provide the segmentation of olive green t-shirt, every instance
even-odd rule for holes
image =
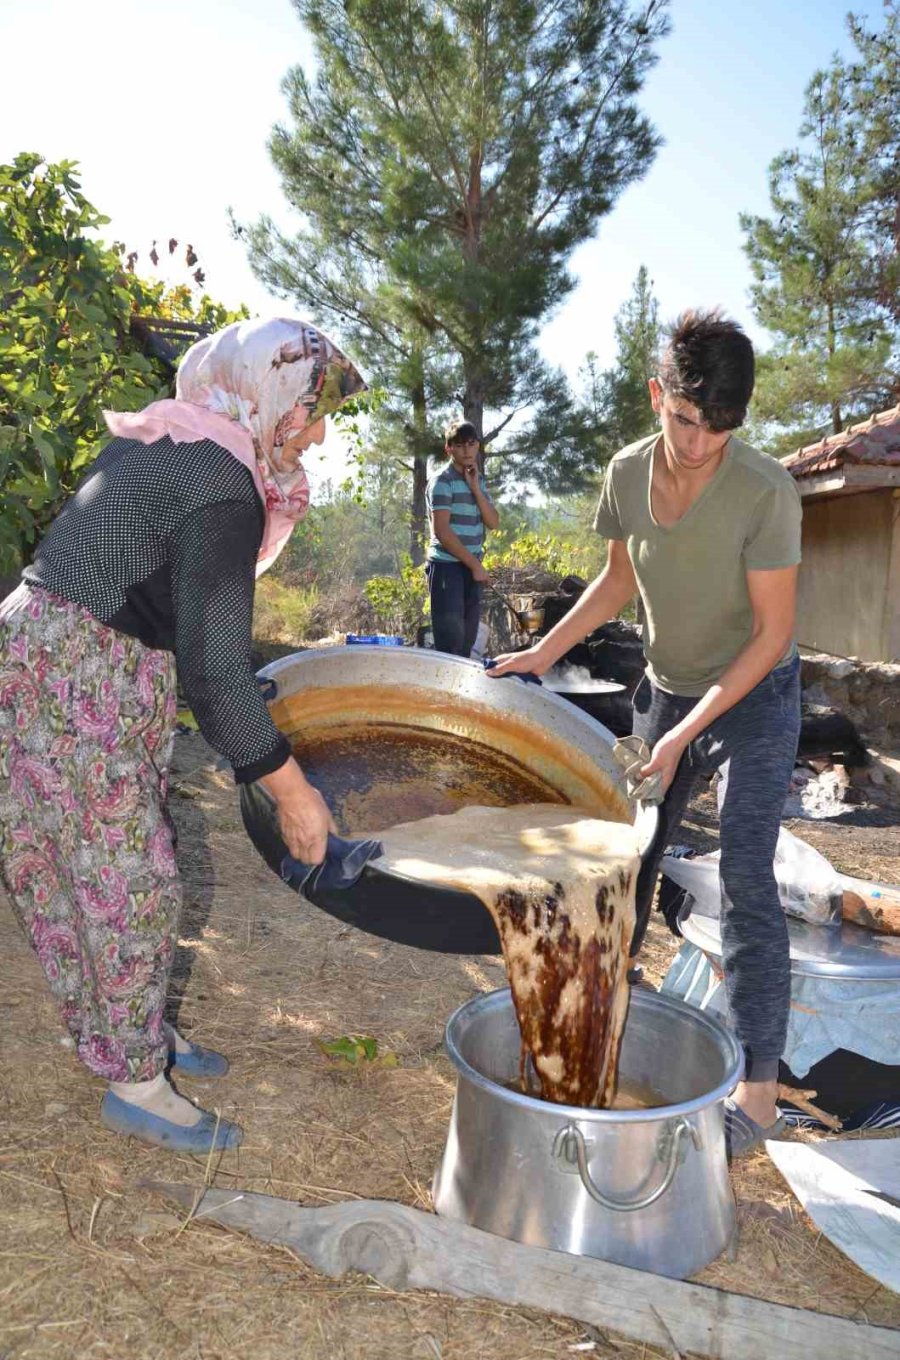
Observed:
[[[650,678],[664,691],[699,698],[723,673],[750,638],[753,622],[745,571],[784,568],[800,562],[801,501],[794,479],[776,460],[732,436],[719,469],[682,518],[670,527],[660,526],[652,516],[650,494],[654,449],[660,436],[652,435],[618,452],[609,465],[593,527],[607,538],[625,541],[645,610],[644,647]],[[797,651],[793,642],[784,660]]]

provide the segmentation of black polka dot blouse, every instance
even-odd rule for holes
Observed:
[[[264,511],[249,470],[213,440],[174,444],[168,436],[151,444],[117,438],[105,447],[53,524],[23,576],[26,581],[86,608],[97,620],[152,647],[175,653],[180,685],[207,741],[232,763],[237,783],[252,781],[280,767],[290,754],[289,744],[272,721],[252,670],[251,646],[255,567],[264,528]]]

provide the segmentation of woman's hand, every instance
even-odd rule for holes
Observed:
[[[278,769],[259,781],[276,800],[278,821],[282,837],[291,855],[304,864],[315,865],[324,861],[329,831],[337,835],[337,829],[328,807],[319,791],[308,783],[296,762],[291,758]]]
[[[337,834],[337,828],[322,795],[312,785],[306,784],[305,792],[278,803],[278,820],[281,834],[292,856],[303,864],[319,865],[325,858],[328,832]]]
[[[663,736],[656,744],[651,753],[650,761],[640,769],[639,776],[644,778],[658,772],[662,775],[661,791],[663,795],[667,792],[675,776],[681,758],[689,742],[674,730]]]
[[[495,658],[495,665],[486,672],[491,678],[498,678],[508,674],[517,674],[528,673],[540,676],[550,669],[554,659],[548,657],[542,651],[540,643],[522,652],[502,654]]]

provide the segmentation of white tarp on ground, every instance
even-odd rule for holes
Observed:
[[[811,1218],[831,1242],[872,1278],[900,1294],[900,1209],[867,1192],[875,1189],[900,1199],[900,1138],[880,1140],[824,1140],[813,1143],[767,1141],[765,1149]]]

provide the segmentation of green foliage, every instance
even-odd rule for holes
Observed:
[[[249,319],[250,313],[245,304],[233,310],[204,293],[198,299],[193,289],[186,283],[170,286],[160,280],[149,280],[139,275],[125,271],[122,276],[132,300],[132,311],[140,315],[168,320],[191,321],[212,333],[236,321]],[[124,253],[120,243],[115,248],[117,255]]]
[[[107,222],[82,195],[72,161],[46,166],[37,154],[22,154],[10,165],[0,166],[0,307],[4,316],[0,342],[0,476],[4,492],[0,514],[0,562],[8,571],[24,559],[73,486],[79,472],[96,452],[103,427],[102,408],[137,409],[160,393],[160,373],[129,342],[129,322],[134,298],[115,254],[87,234]]]
[[[484,555],[484,565],[490,571],[495,569],[537,567],[560,576],[579,575],[589,579],[596,575],[602,550],[596,537],[594,543],[577,544],[550,533],[526,533],[506,544],[489,549]]]
[[[603,374],[599,382],[599,391],[589,394],[596,404],[596,416],[599,426],[601,459],[604,464],[621,448],[653,432],[657,424],[650,402],[647,382],[656,375],[662,339],[658,303],[652,292],[652,284],[646,267],[642,265],[637,274],[630,297],[616,315],[614,324],[617,347],[615,366]]]
[[[314,585],[293,586],[285,584],[269,572],[257,581],[254,602],[253,637],[269,643],[297,643],[309,636],[311,619],[318,599],[318,588]]]
[[[581,369],[582,393],[574,397],[561,375],[547,375],[538,394],[536,413],[529,425],[503,448],[505,471],[526,480],[551,497],[585,490],[618,450],[656,428],[646,384],[655,373],[662,338],[657,305],[646,267],[641,265],[630,296],[614,318],[617,351],[613,367],[600,371],[595,353],[589,352]]]
[[[335,428],[343,438],[349,471],[339,488],[341,492],[348,494],[359,504],[365,504],[366,494],[368,426],[385,404],[388,395],[383,388],[375,387],[347,401],[331,416]]]
[[[356,582],[361,585],[370,575],[393,572],[408,543],[409,535],[405,485],[387,462],[371,458],[367,454],[360,470],[363,494],[359,496],[357,483],[322,489],[327,498],[314,504],[308,516],[297,526],[276,565],[275,574],[287,584],[308,584],[317,582],[324,587]]]
[[[384,1067],[393,1067],[398,1065],[397,1055],[393,1053],[380,1053],[378,1041],[374,1037],[361,1035],[347,1035],[331,1041],[317,1040],[317,1045],[323,1054],[342,1065],[354,1067],[364,1065]]]
[[[428,589],[423,566],[414,566],[410,556],[406,555],[402,560],[398,575],[373,576],[365,583],[364,592],[374,611],[379,629],[388,634],[398,636],[414,641],[418,629],[424,621],[428,610]]]
[[[196,303],[189,287],[170,289],[128,273],[115,250],[107,248],[93,233],[108,222],[82,194],[74,161],[46,164],[38,154],[25,153],[0,168],[0,307],[3,317],[0,346],[0,571],[14,571],[27,557],[107,436],[102,410],[135,410],[168,393],[169,375],[165,365],[144,355],[129,331],[134,312],[221,326],[238,317],[205,295]]]
[[[872,37],[851,17],[850,33],[861,59],[852,62],[836,56],[827,70],[817,72],[807,86],[799,148],[779,154],[769,168],[772,217],[740,216],[755,282],[752,293],[757,320],[775,336],[775,345],[760,361],[754,405],[755,426],[769,435],[769,446],[785,450],[893,403],[900,395],[900,334],[896,288],[898,279],[895,219],[900,129],[896,99],[900,86],[899,13],[896,3],[889,3],[883,35]]]

